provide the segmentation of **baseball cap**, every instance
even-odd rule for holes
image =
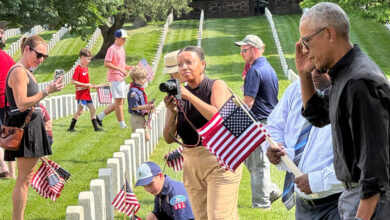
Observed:
[[[164,71],[163,73],[169,74],[178,72],[177,59],[177,55],[179,51],[180,50],[176,50],[176,51],[171,52],[165,55],[164,58]]]
[[[258,36],[254,35],[248,35],[241,41],[233,43],[237,46],[250,45],[251,45],[260,49],[264,46],[264,44],[263,42]]]
[[[137,181],[135,187],[140,186],[144,186],[150,184],[153,180],[153,178],[161,172],[162,172],[160,168],[156,163],[152,162],[145,162],[138,167],[137,172]]]
[[[116,30],[114,36],[117,38],[129,38],[125,30],[121,29],[117,29],[119,30]]]

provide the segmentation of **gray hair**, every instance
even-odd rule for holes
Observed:
[[[348,16],[340,6],[334,3],[327,2],[323,2],[317,4],[305,12],[301,17],[300,22],[308,18],[309,18],[310,24],[317,27],[324,27],[331,26],[335,28],[337,33],[342,37],[349,40],[349,27],[350,25]]]

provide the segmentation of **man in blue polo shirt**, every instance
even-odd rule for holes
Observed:
[[[247,35],[243,40],[235,43],[235,45],[241,47],[241,54],[245,62],[251,64],[244,81],[244,102],[251,110],[257,118],[262,124],[266,124],[268,116],[272,111],[277,102],[278,88],[278,80],[275,71],[263,55],[265,45],[261,39],[255,35]],[[280,198],[281,192],[277,186],[270,181],[270,164],[267,158],[264,154],[260,146],[245,160],[245,164],[250,173],[251,177],[252,203],[252,208],[269,209],[272,202]]]
[[[194,219],[189,199],[186,191],[184,187],[183,183],[173,180],[167,175],[163,174],[159,166],[153,162],[147,162],[140,165],[137,170],[137,181],[135,187],[139,186],[143,186],[146,191],[155,196],[155,201],[154,210],[146,215],[146,220],[171,220],[187,220]]]

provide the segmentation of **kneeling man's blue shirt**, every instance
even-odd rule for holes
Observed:
[[[168,219],[181,220],[187,220],[194,219],[189,199],[186,191],[184,187],[183,183],[173,180],[167,175],[165,175],[165,179],[162,190],[161,190],[160,194],[155,197],[155,204],[153,213],[155,214],[158,219]]]

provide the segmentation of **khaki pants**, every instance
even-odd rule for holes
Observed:
[[[149,141],[150,139],[149,129],[148,128],[146,122],[145,116],[140,115],[136,114],[131,114],[130,117],[130,125],[132,129],[132,130],[134,133],[136,129],[144,129],[145,131],[145,141]]]
[[[183,181],[189,197],[194,215],[197,220],[212,220],[216,219],[233,220],[239,219],[237,209],[239,184],[242,176],[242,165],[238,167],[235,173],[226,170],[220,167],[220,165],[216,158],[205,147],[201,146],[200,147],[190,148],[184,148],[183,151],[184,162],[183,169]]]

